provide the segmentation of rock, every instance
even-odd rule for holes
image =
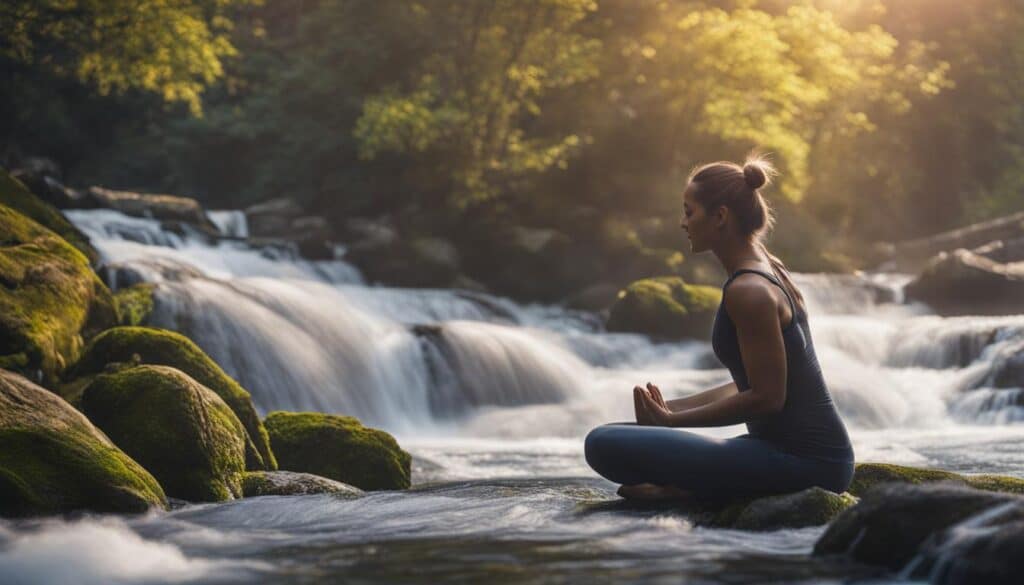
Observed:
[[[616,302],[621,287],[611,283],[600,283],[585,288],[575,293],[566,299],[565,304],[571,308],[596,312],[608,309]]]
[[[715,513],[703,523],[710,526],[754,531],[767,531],[785,528],[798,528],[825,525],[842,511],[856,503],[857,498],[848,493],[839,494],[817,487],[813,487],[795,493],[767,496],[733,504]]]
[[[1008,502],[983,511],[927,539],[919,549],[918,554],[909,567],[908,578],[925,580],[942,585],[973,585],[977,583],[1015,585],[1019,583],[1024,561],[1024,502]]]
[[[221,501],[241,497],[241,475],[245,470],[246,431],[227,404],[215,393],[175,368],[149,365],[128,368],[119,372],[97,376],[82,395],[82,410],[115,444],[140,463],[158,479],[169,496],[190,501]]]
[[[11,372],[0,370],[0,516],[19,516],[64,513],[81,510],[108,513],[141,513],[152,507],[166,508],[167,502],[163,491],[153,476],[118,448],[83,415],[56,395]]]
[[[618,301],[613,305],[607,325],[608,331],[643,333],[657,338],[674,339],[694,338],[709,339],[714,316],[721,301],[721,290],[715,287],[687,284],[679,277],[660,277],[641,280],[633,283],[620,293]]]
[[[1024,343],[1021,343],[1005,348],[1005,354],[998,356],[997,361],[993,366],[990,386],[997,388],[1024,388]]]
[[[454,245],[444,239],[431,237],[422,237],[406,241],[399,239],[386,244],[364,242],[351,247],[345,257],[359,268],[369,280],[397,286],[412,287],[448,287],[459,274],[460,268],[460,256]]]
[[[876,485],[892,482],[915,484],[943,481],[952,482],[982,490],[1018,494],[1024,494],[1024,479],[994,474],[972,475],[964,475],[944,470],[914,467],[882,463],[865,463],[856,463],[854,476],[848,491],[855,496],[860,496]]]
[[[113,209],[130,216],[184,222],[212,230],[212,233],[218,233],[216,226],[206,215],[201,205],[194,198],[165,194],[148,194],[125,191],[119,191],[93,186],[86,191],[85,198],[95,207]]]
[[[1020,496],[982,491],[944,482],[922,485],[890,484],[877,486],[867,491],[856,505],[838,515],[814,546],[814,555],[845,554],[860,562],[885,566],[894,570],[899,569],[914,557],[922,543],[931,535],[951,526],[981,511],[1003,503],[1022,500]]]
[[[246,452],[247,468],[254,470],[275,470],[277,466],[266,431],[261,422],[252,403],[250,394],[228,375],[208,356],[188,338],[171,331],[142,327],[116,327],[98,335],[87,348],[73,372],[74,378],[102,372],[109,362],[129,362],[134,354],[138,354],[143,364],[163,365],[177,368],[217,394],[228,405],[245,427],[250,439]]]
[[[31,219],[62,237],[70,244],[84,254],[91,264],[97,263],[99,259],[99,254],[92,246],[87,236],[75,227],[54,207],[40,198],[32,192],[23,184],[4,170],[0,169],[0,204],[6,205],[12,209]]]
[[[284,197],[268,200],[244,209],[250,236],[260,238],[279,238],[289,236],[292,231],[292,221],[304,213],[302,207],[293,199]]]
[[[65,186],[58,180],[59,175],[40,168],[26,168],[22,167],[11,171],[11,175],[23,183],[31,192],[42,200],[58,209],[77,209],[86,205],[83,194],[76,190]]]
[[[1001,264],[962,248],[949,253],[943,252],[932,259],[915,279],[904,288],[907,298],[924,302],[943,315],[995,315],[1024,313],[1024,264]]]
[[[401,448],[391,435],[383,431],[365,427],[355,417],[315,413],[297,413],[277,411],[266,416],[265,424],[281,468],[285,470],[312,473],[368,490],[403,489],[409,487],[411,456]]]
[[[141,283],[117,291],[114,295],[114,299],[118,314],[118,324],[125,326],[138,326],[144,323],[154,308],[153,291],[155,285],[148,283]]]
[[[58,235],[8,207],[0,204],[0,366],[17,371],[52,388],[66,367],[78,359],[85,339],[117,322],[117,314],[111,293],[92,270],[86,257]]]
[[[352,218],[344,222],[342,226],[342,234],[346,241],[351,241],[357,246],[377,247],[393,245],[398,239],[398,235],[392,221],[387,218],[376,219],[360,218]]]
[[[284,471],[256,471],[245,473],[242,482],[243,497],[270,496],[281,496],[326,494],[350,497],[358,497],[364,493],[360,489],[340,482],[313,474]]]

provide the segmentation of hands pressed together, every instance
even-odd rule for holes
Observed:
[[[635,411],[637,424],[649,426],[670,426],[672,412],[662,395],[660,389],[649,381],[645,387],[635,386],[633,390]]]

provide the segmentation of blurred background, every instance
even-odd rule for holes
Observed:
[[[241,208],[284,197],[292,215],[318,217],[290,231],[337,240],[384,232],[390,248],[364,249],[362,268],[374,280],[402,285],[447,286],[455,279],[523,300],[559,301],[598,283],[609,289],[655,274],[681,274],[697,281],[720,282],[714,267],[686,261],[678,226],[683,182],[694,165],[721,159],[739,161],[754,147],[771,154],[782,175],[768,194],[780,220],[768,246],[795,271],[849,271],[883,262],[877,242],[907,240],[1024,210],[1024,5],[1015,0],[727,0],[700,2],[641,0],[426,0],[175,0],[10,0],[0,8],[0,165],[27,168],[41,156],[54,164],[64,184],[194,196],[208,208]],[[545,248],[543,263],[528,257],[525,267],[495,266],[496,254],[514,264],[517,248]],[[432,270],[397,261],[415,241]]]

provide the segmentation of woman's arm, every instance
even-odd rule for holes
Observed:
[[[667,405],[672,412],[677,412],[694,408],[715,402],[739,392],[735,382],[731,381],[727,383],[696,394],[681,398],[668,400]]]
[[[787,368],[785,348],[774,298],[764,287],[741,278],[736,280],[723,301],[736,326],[741,356],[751,386],[749,390],[726,396],[710,403],[676,412],[659,403],[646,392],[641,397],[654,424],[673,427],[724,426],[746,422],[781,410],[785,405]]]

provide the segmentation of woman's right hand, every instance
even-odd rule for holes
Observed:
[[[637,424],[642,425],[651,425],[651,419],[644,402],[642,394],[645,390],[639,386],[635,386],[633,390],[634,407]]]

